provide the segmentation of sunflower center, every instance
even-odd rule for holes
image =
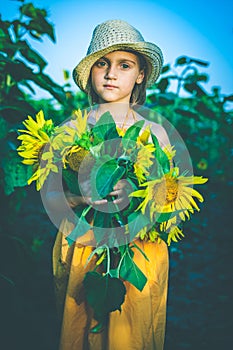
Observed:
[[[165,204],[166,198],[166,184],[164,180],[163,181],[155,185],[153,189],[153,198],[156,204],[162,206]]]
[[[169,204],[175,201],[178,195],[178,183],[177,179],[173,178],[168,178],[166,181],[166,204]]]
[[[75,151],[70,153],[67,158],[68,163],[71,169],[75,171],[78,171],[82,162],[84,159],[89,153],[89,151],[81,147],[80,147]]]
[[[153,198],[156,204],[162,206],[170,204],[175,201],[178,195],[178,181],[174,178],[165,178],[164,180],[154,186],[153,191]]]

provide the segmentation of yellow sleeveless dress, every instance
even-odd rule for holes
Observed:
[[[86,266],[86,261],[93,249],[92,247],[85,245],[85,239],[88,240],[92,234],[92,230],[85,234],[83,238],[83,244],[76,243],[69,247],[65,237],[73,228],[71,224],[65,219],[62,223],[56,239],[53,251],[53,265],[55,288],[58,310],[61,323],[60,343],[59,350],[162,350],[164,345],[166,317],[167,290],[168,284],[168,251],[167,246],[163,241],[159,243],[145,242],[138,240],[137,244],[145,253],[150,261],[148,262],[139,251],[135,249],[134,261],[146,276],[148,280],[142,292],[126,281],[124,283],[127,291],[121,312],[117,311],[110,313],[108,328],[100,333],[89,333],[90,329],[97,323],[93,317],[92,311],[86,302],[82,282],[86,272],[93,269],[95,265],[95,256]]]

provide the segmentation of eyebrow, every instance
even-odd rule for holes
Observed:
[[[122,62],[129,62],[135,65],[136,65],[136,62],[130,59],[122,57],[123,58],[121,58],[117,60],[119,63]],[[99,58],[100,61],[101,59],[106,61],[107,63],[111,63],[111,61],[107,58],[103,56],[104,57]]]

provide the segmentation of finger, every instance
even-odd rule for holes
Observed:
[[[114,186],[113,189],[114,190],[120,190],[124,188],[124,186],[119,183],[116,183],[118,184]]]
[[[109,202],[105,199],[94,201],[92,201],[91,197],[85,197],[84,200],[85,203],[89,205],[94,206],[96,205],[97,206],[103,205],[108,203]]]
[[[111,196],[119,196],[120,192],[120,190],[116,190],[111,192],[108,194]]]
[[[123,202],[124,202],[124,198],[120,197],[122,198],[118,198],[112,201],[114,202],[111,203],[115,204],[119,204]]]
[[[119,188],[116,190],[111,192],[110,195],[117,196],[124,196],[125,194],[125,193],[124,189],[119,189]]]
[[[109,202],[107,200],[103,199],[104,200],[100,200],[92,202],[90,203],[93,205],[101,205],[106,204]]]

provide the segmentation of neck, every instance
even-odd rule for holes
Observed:
[[[98,115],[100,116],[104,113],[106,112],[110,112],[115,121],[115,122],[119,122],[119,123],[123,121],[128,113],[129,113],[130,108],[130,104],[128,103],[107,103],[103,104],[100,104],[98,107]]]
[[[97,121],[100,117],[100,116],[106,112],[110,112],[117,126],[123,129],[128,127],[134,123],[136,122],[136,117],[135,112],[131,108],[129,102],[128,104],[116,103],[108,103],[104,104],[99,104],[95,111],[95,121]]]

